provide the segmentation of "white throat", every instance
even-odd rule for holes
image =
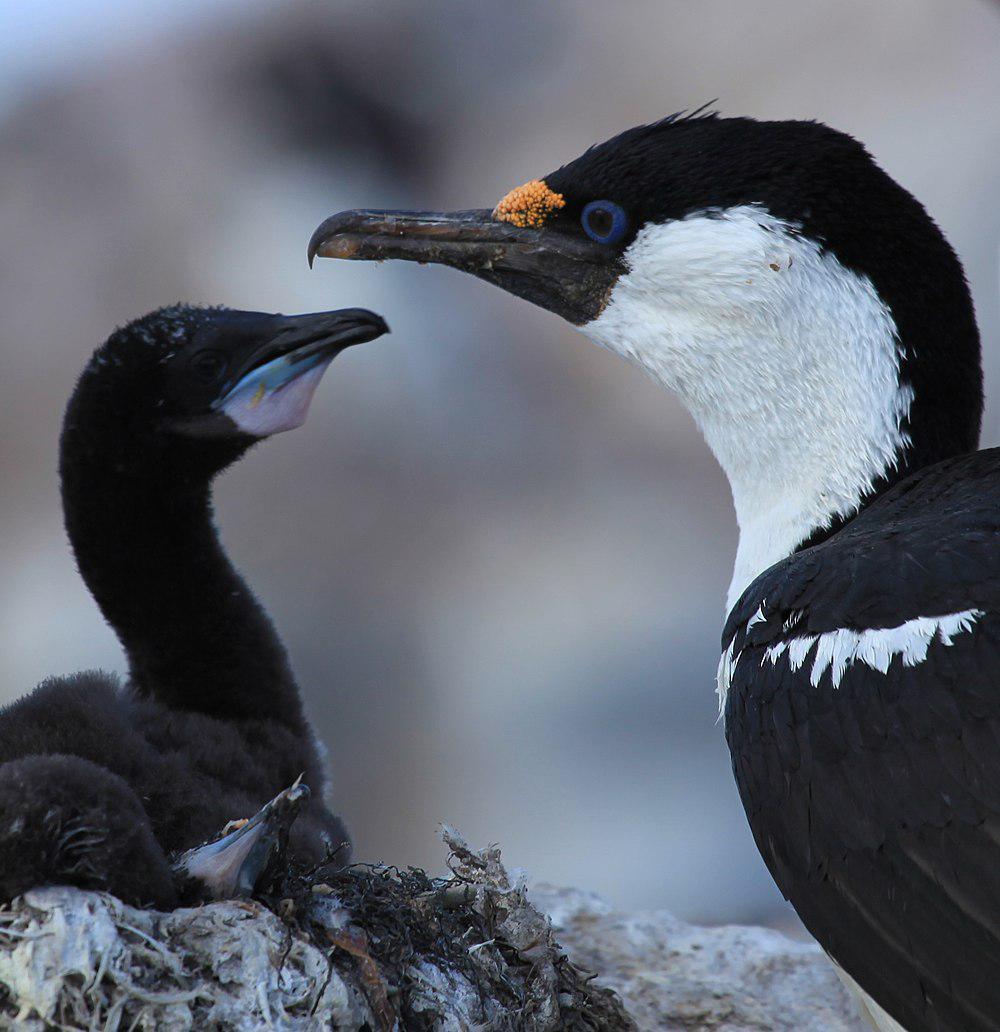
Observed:
[[[895,465],[909,441],[902,427],[913,399],[912,389],[899,383],[900,350],[894,320],[868,279],[845,268],[812,240],[758,206],[744,205],[643,228],[625,253],[628,271],[620,277],[602,314],[582,329],[596,342],[640,364],[684,400],[729,479],[741,536],[727,602],[730,609],[753,579],[837,517],[851,515],[876,479]]]

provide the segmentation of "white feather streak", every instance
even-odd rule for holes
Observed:
[[[887,673],[893,658],[901,655],[903,666],[914,667],[925,661],[931,644],[937,639],[943,646],[951,646],[956,635],[970,631],[974,623],[985,614],[981,609],[969,609],[937,617],[917,617],[891,628],[857,630],[842,628],[816,635],[805,635],[778,642],[766,650],[762,661],[774,665],[786,654],[791,670],[796,671],[803,667],[810,653],[815,649],[810,677],[811,685],[817,686],[825,672],[830,669],[834,688],[839,686],[847,669],[857,661],[882,674]]]

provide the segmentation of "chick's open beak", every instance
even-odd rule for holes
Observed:
[[[276,864],[282,861],[291,825],[311,795],[308,787],[299,780],[289,788],[281,792],[249,820],[238,822],[236,830],[225,833],[217,840],[185,852],[174,861],[175,872],[182,883],[191,882],[200,885],[200,892],[213,899],[225,899],[250,896],[265,880]]]
[[[310,265],[316,257],[379,261],[391,258],[450,266],[487,281],[581,326],[599,316],[622,269],[619,256],[579,233],[553,227],[522,227],[495,218],[490,210],[478,209],[446,213],[379,210],[344,211],[325,220],[314,233],[307,249]]]
[[[256,437],[265,437],[297,427],[304,422],[315,390],[331,360],[348,346],[372,340],[389,331],[383,317],[364,309],[345,309],[333,312],[294,316],[267,316],[267,332],[261,345],[248,353],[227,389],[213,404],[214,409],[224,414],[242,431]]]

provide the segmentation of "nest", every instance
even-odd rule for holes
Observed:
[[[32,890],[0,915],[0,1027],[126,1030],[360,1029],[389,1030],[632,1030],[636,1028],[617,997],[571,963],[555,941],[549,919],[530,904],[523,882],[511,883],[496,847],[474,852],[451,829],[445,829],[451,876],[434,879],[421,870],[365,865],[338,870],[334,862],[306,871],[283,871],[258,902],[224,902],[168,914],[132,909],[110,896],[62,888]]]

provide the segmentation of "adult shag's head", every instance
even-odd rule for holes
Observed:
[[[308,255],[347,259],[402,259],[447,265],[485,279],[572,322],[597,342],[638,363],[684,399],[730,478],[742,530],[758,520],[759,561],[787,551],[849,517],[870,494],[916,466],[977,446],[982,401],[978,334],[963,271],[953,251],[921,205],[877,166],[860,142],[816,122],[766,122],[696,113],[630,129],[550,173],[513,190],[492,208],[449,213],[358,210],[333,215],[316,230]]]
[[[184,306],[159,309],[117,330],[93,356],[83,372],[67,411],[64,434],[79,439],[79,444],[104,451],[122,472],[167,469],[173,464],[203,472],[217,472],[255,441],[302,425],[319,380],[334,357],[349,346],[376,338],[389,331],[382,317],[361,308],[295,316]]]

